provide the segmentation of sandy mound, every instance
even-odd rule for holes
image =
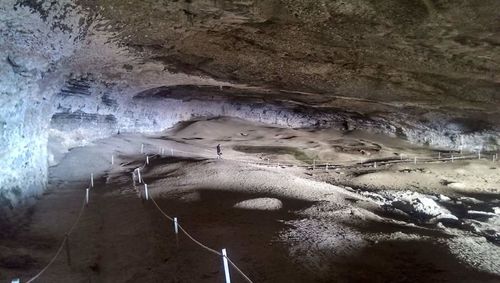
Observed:
[[[278,210],[282,208],[283,206],[282,202],[278,199],[274,198],[254,198],[256,199],[251,199],[239,202],[238,203],[234,205],[234,208],[242,209],[259,210]]]

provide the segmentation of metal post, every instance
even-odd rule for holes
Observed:
[[[86,188],[86,197],[85,198],[86,202],[86,206],[88,206],[89,200],[89,188]]]
[[[149,156],[146,156],[146,164],[149,165]]]
[[[175,234],[178,234],[178,222],[177,217],[174,217],[174,230]]]
[[[111,158],[111,164],[114,165],[114,155],[112,155]]]
[[[451,155],[451,160],[452,164],[454,161],[454,157],[455,156]]]
[[[148,200],[149,200],[148,187],[146,183],[144,185],[145,195],[145,199]]]
[[[325,170],[328,171],[328,169],[329,163],[327,163],[325,167]]]
[[[481,157],[481,152],[479,149],[478,154],[478,158],[480,161]]]
[[[417,164],[417,157],[414,157],[414,164]]]
[[[228,264],[227,257],[226,249],[222,249],[223,263],[225,275],[225,279],[226,283],[230,283],[231,282],[230,277],[229,268]]]
[[[178,232],[178,222],[177,217],[174,217],[174,230],[176,237],[176,241],[177,247],[179,247]]]
[[[441,152],[438,152],[438,160],[442,159],[441,158]]]
[[[141,154],[144,153],[144,144],[141,144]]]
[[[374,162],[374,168],[377,168],[377,162]]]
[[[94,188],[94,176],[92,172],[91,175],[91,187]]]
[[[313,163],[313,170],[315,170],[316,163],[314,158]]]
[[[164,148],[161,148],[161,154],[163,157],[164,153]]]
[[[142,183],[142,179],[140,171],[140,168],[137,168],[138,176],[138,182],[141,183]]]

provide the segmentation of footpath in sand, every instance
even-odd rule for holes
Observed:
[[[161,215],[152,202],[139,199],[141,186],[133,187],[132,172],[145,163],[145,155],[140,153],[142,143],[151,163],[141,171],[151,195],[165,212],[178,218],[183,227],[200,241],[217,250],[226,248],[231,259],[255,282],[381,282],[404,281],[493,282],[500,280],[499,213],[499,164],[484,160],[467,160],[444,163],[403,163],[373,168],[358,163],[367,161],[400,159],[401,155],[416,156],[422,159],[435,156],[437,152],[408,145],[402,141],[353,132],[343,133],[327,130],[309,131],[277,128],[225,118],[216,120],[186,122],[166,133],[154,135],[123,134],[65,153],[57,166],[51,168],[50,189],[34,206],[31,216],[3,235],[0,247],[0,281],[21,277],[24,282],[48,263],[77,215],[89,183],[90,172],[95,174],[95,186],[90,193],[90,202],[69,240],[71,263],[69,267],[64,251],[36,282],[224,282],[221,258],[205,251],[181,235],[178,248],[172,224]],[[215,146],[220,143],[223,148],[223,160],[214,159]],[[329,161],[332,165],[328,171],[323,167],[314,168],[316,161]],[[232,270],[233,282],[244,282],[242,277]],[[334,167],[334,163],[350,167]],[[114,155],[114,166],[109,163]]]

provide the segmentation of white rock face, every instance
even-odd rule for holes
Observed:
[[[62,81],[57,74],[52,72],[61,59],[72,54],[75,45],[71,31],[77,24],[78,18],[68,11],[67,20],[60,19],[56,21],[54,17],[70,1],[60,1],[50,4],[46,3],[42,5],[41,9],[47,9],[46,20],[42,19],[40,15],[27,7],[16,4],[16,0],[1,0],[0,5],[0,61],[0,152],[2,164],[0,168],[0,210],[15,206],[25,197],[38,194],[44,187],[47,179],[47,144],[49,120],[47,118],[52,111],[51,98],[58,88]],[[53,29],[52,24],[62,21],[69,30]]]
[[[283,205],[281,201],[279,199],[273,198],[257,198],[255,199],[251,199],[240,202],[234,205],[234,208],[252,210],[277,210],[281,209]]]

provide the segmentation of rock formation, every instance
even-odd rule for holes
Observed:
[[[254,0],[236,1],[214,0],[141,1],[97,0],[2,0],[0,4],[0,111],[2,164],[0,183],[0,207],[13,207],[26,197],[39,195],[47,182],[47,165],[56,163],[59,152],[122,131],[161,131],[181,121],[197,117],[231,116],[289,127],[334,127],[345,130],[361,129],[403,137],[412,142],[451,149],[496,150],[500,141],[500,76],[500,22],[498,1],[444,0],[399,1],[395,0],[319,1],[289,0]],[[47,148],[49,138],[57,142],[58,148]]]

